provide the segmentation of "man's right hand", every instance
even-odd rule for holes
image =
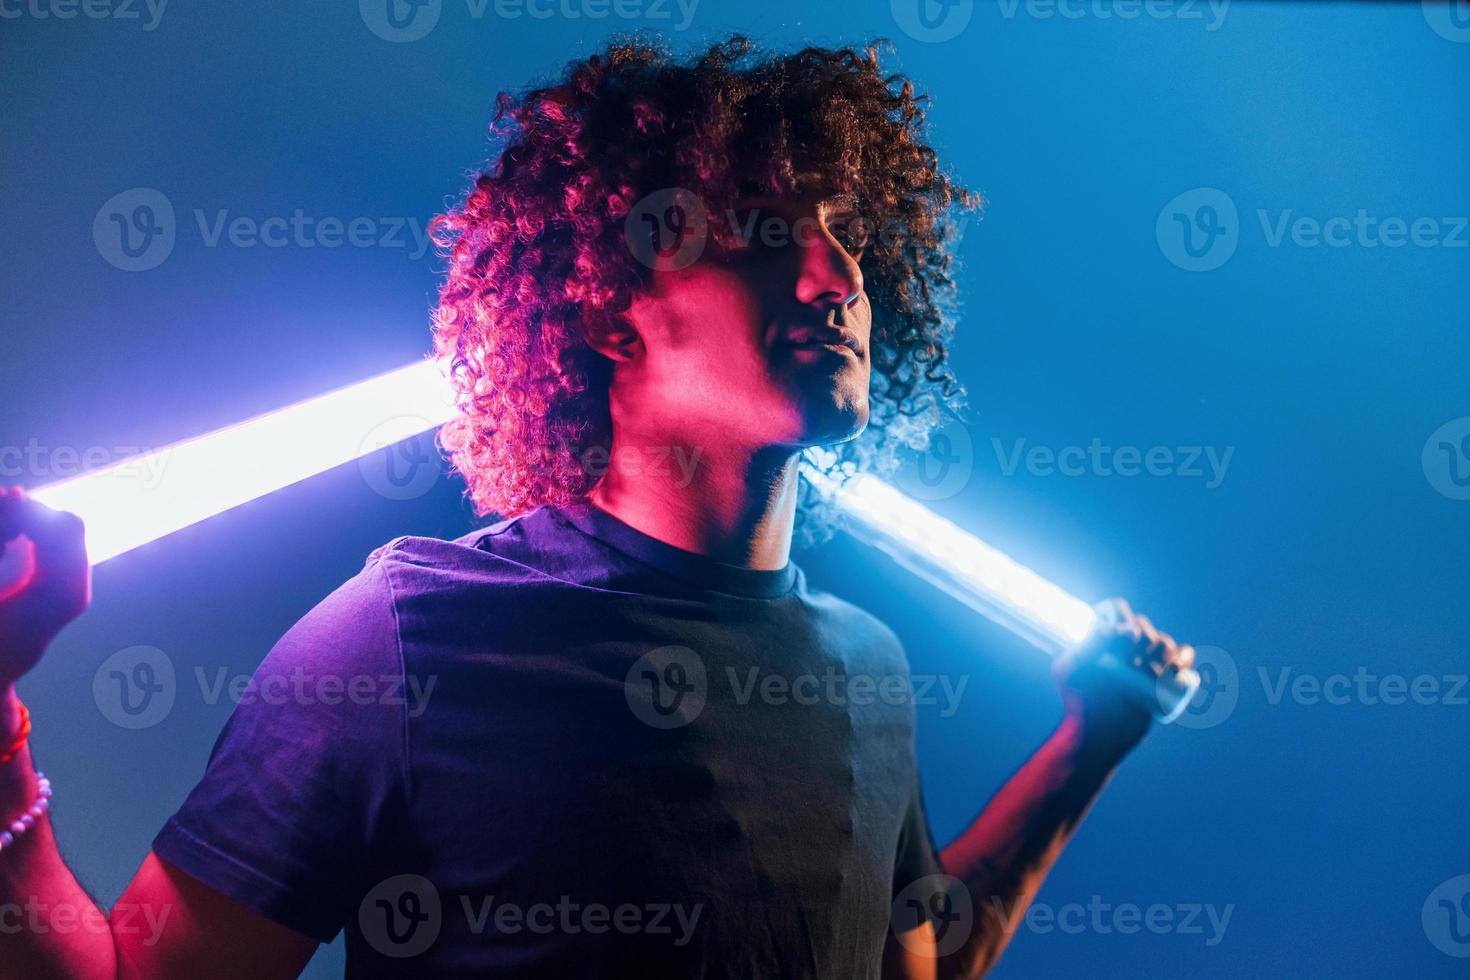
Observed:
[[[33,667],[58,633],[85,610],[90,600],[90,564],[86,555],[83,522],[76,515],[45,507],[16,486],[7,490],[0,486],[0,544],[9,565],[18,564],[22,568],[18,581],[0,581],[0,693],[6,692],[15,681]]]
[[[125,980],[148,977],[285,978],[298,976],[317,946],[316,940],[276,923],[197,880],[150,853],[119,900],[118,908],[148,909],[159,917],[160,932],[154,935],[135,927],[119,931],[76,928],[76,923],[107,918],[77,882],[59,854],[49,819],[42,819],[0,854],[0,906],[30,902],[40,910],[40,926],[5,936],[5,954],[0,957],[0,980],[16,977],[92,977]],[[17,487],[0,488],[0,543],[4,566],[22,566],[21,575],[0,578],[0,745],[8,742],[18,717],[13,683],[35,665],[56,635],[87,608],[90,596],[90,574],[81,519],[38,503]],[[0,828],[34,801],[34,771],[26,749],[0,768]],[[106,747],[98,746],[98,757],[105,760]]]

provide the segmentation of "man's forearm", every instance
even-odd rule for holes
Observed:
[[[19,978],[111,978],[116,974],[114,944],[108,919],[78,883],[59,855],[49,816],[44,816],[0,852],[0,980]],[[0,764],[0,819],[7,828],[35,802],[38,787],[29,749],[25,746],[12,760]],[[0,738],[7,743],[19,727],[19,711],[13,688],[0,689]]]
[[[975,923],[964,945],[940,964],[940,977],[981,977],[998,959],[1045,877],[1122,757],[1120,749],[1091,744],[1070,716],[1004,786],[972,824],[942,852],[941,859],[946,871],[963,882],[970,896]]]

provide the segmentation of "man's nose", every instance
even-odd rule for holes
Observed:
[[[798,236],[799,267],[796,290],[796,300],[805,305],[849,305],[862,293],[864,281],[859,265],[826,228],[804,228],[804,233]]]

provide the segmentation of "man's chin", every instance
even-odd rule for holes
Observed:
[[[840,399],[817,410],[805,414],[803,439],[799,440],[804,447],[837,445],[855,439],[866,429],[869,419],[869,405],[865,397],[861,401],[853,402]]]

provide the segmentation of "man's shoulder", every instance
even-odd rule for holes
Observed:
[[[400,535],[389,540],[369,553],[368,563],[378,560],[430,566],[453,563],[457,560],[466,560],[471,553],[483,551],[483,545],[487,538],[492,538],[520,522],[524,518],[512,518],[487,526],[475,528],[456,538],[443,538],[420,535]]]
[[[543,514],[537,511],[474,529],[454,539],[404,534],[394,538],[367,554],[364,572],[380,567],[392,582],[404,574],[424,584],[437,580],[462,586],[480,578],[514,580],[536,571],[522,560],[534,557],[539,543],[553,530]]]
[[[896,632],[882,620],[862,607],[838,596],[807,584],[803,574],[802,583],[802,598],[811,610],[824,631],[858,648],[871,650],[902,659],[904,655],[902,643]]]
[[[452,539],[401,534],[369,552],[360,568],[321,599],[294,624],[282,640],[282,656],[332,659],[344,649],[378,648],[399,657],[405,623],[412,623],[416,633],[451,630],[472,621],[477,627],[524,599],[537,583],[556,582],[531,565],[528,551],[538,538],[517,533],[518,543],[495,545],[489,543],[514,529],[523,517],[479,528]]]

